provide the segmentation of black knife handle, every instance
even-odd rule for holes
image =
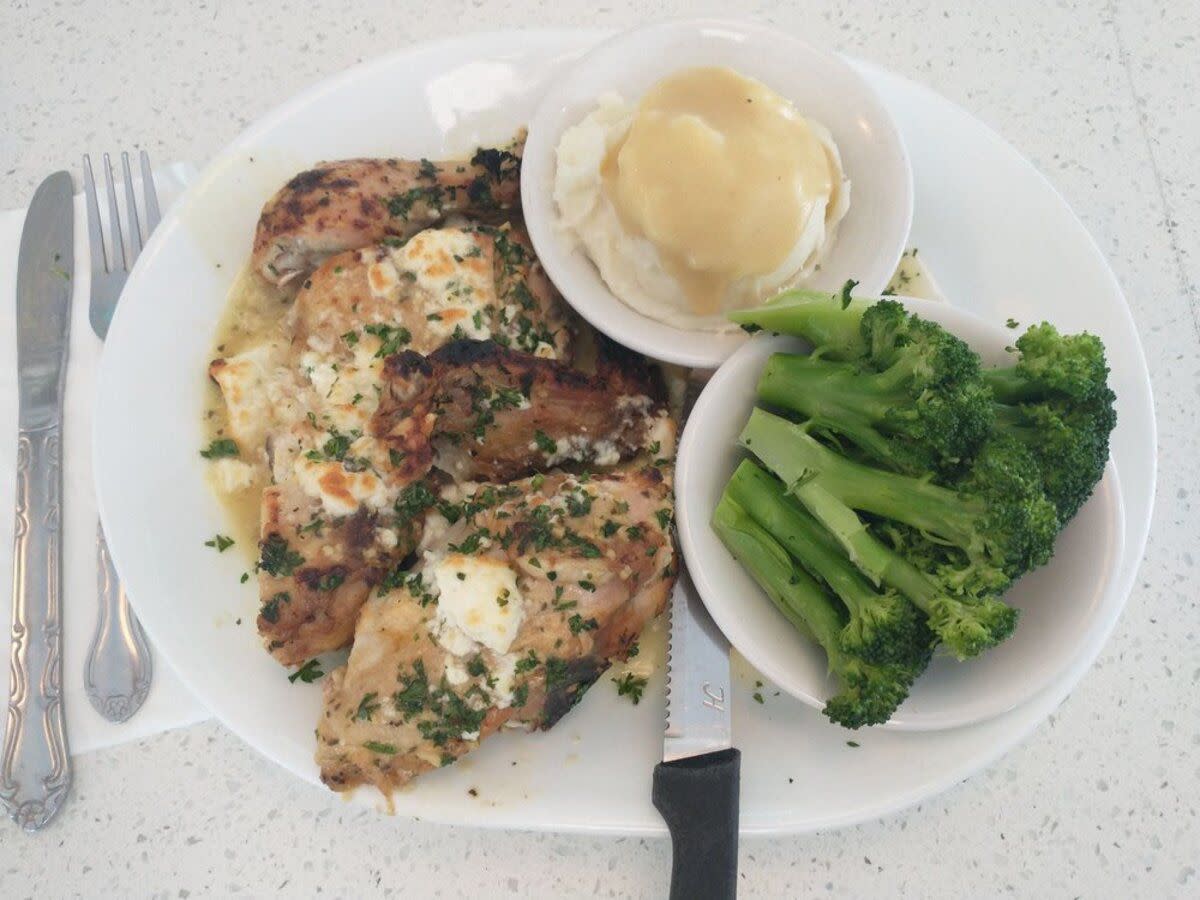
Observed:
[[[669,827],[673,846],[670,900],[729,900],[736,897],[740,769],[740,752],[735,748],[659,764],[654,769],[652,801]]]

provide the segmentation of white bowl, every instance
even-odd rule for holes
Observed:
[[[1003,644],[966,663],[938,654],[886,727],[912,731],[949,729],[988,719],[1016,707],[1056,680],[1096,630],[1107,628],[1108,594],[1121,590],[1114,577],[1124,546],[1123,508],[1116,470],[1111,459],[1094,494],[1059,537],[1051,563],[1021,579],[1005,598],[1022,612],[1015,634]],[[817,645],[798,634],[723,545],[710,526],[710,518],[729,477],[745,454],[735,442],[755,403],[757,381],[770,354],[777,352],[805,352],[809,345],[795,338],[761,335],[746,343],[721,367],[700,396],[688,420],[680,445],[676,475],[677,515],[682,548],[692,578],[714,620],[733,644],[754,666],[791,695],[818,709],[837,688],[827,673],[825,655]],[[1003,363],[1014,334],[943,303],[903,298],[904,305],[923,317],[939,322],[977,349],[986,365]]]
[[[631,31],[605,42],[579,60],[544,97],[530,123],[522,167],[522,204],[530,236],[546,271],[571,305],[590,323],[619,342],[655,358],[684,365],[711,368],[717,366],[746,340],[742,332],[717,333],[677,328],[641,315],[612,294],[584,252],[563,228],[552,196],[557,145],[563,132],[594,110],[599,95],[614,91],[633,101],[658,80],[680,69],[705,65],[727,65],[759,80],[794,103],[800,111],[827,126],[839,148],[846,174],[852,182],[850,210],[840,226],[834,247],[807,285],[835,291],[848,279],[858,280],[861,293],[876,294],[884,289],[905,247],[913,211],[913,181],[908,158],[896,125],[862,75],[838,55],[762,26],[707,20],[662,23]]]

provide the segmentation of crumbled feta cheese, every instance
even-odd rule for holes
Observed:
[[[438,641],[459,656],[471,652],[458,640],[459,634],[499,654],[506,653],[515,639],[524,617],[523,598],[517,585],[516,573],[502,561],[490,557],[466,556],[462,554],[448,554],[434,567],[433,578],[438,587],[437,628]],[[453,648],[447,645],[447,640],[455,642]]]
[[[217,492],[224,494],[236,494],[248,488],[255,482],[255,471],[253,466],[239,460],[226,458],[213,461],[208,468],[208,475],[210,483]]]

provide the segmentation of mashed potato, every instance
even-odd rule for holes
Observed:
[[[755,171],[732,171],[728,116],[717,110],[710,121],[687,108],[667,125],[699,134],[700,145],[674,145],[663,148],[687,160],[691,176],[711,191],[711,196],[699,197],[680,192],[681,182],[671,183],[674,163],[650,158],[647,169],[659,176],[666,172],[665,196],[649,196],[667,216],[680,209],[703,224],[703,232],[686,226],[675,231],[698,245],[696,253],[666,239],[651,217],[634,222],[614,187],[613,166],[641,110],[613,94],[602,96],[594,112],[565,132],[557,148],[554,195],[563,226],[580,243],[613,293],[643,315],[678,327],[712,331],[731,330],[725,311],[758,304],[809,276],[827,252],[849,205],[849,182],[845,179],[836,145],[823,125],[804,119],[763,85],[728,70],[693,70],[737,78],[723,87],[745,91],[735,99],[746,103],[768,96],[784,104],[785,127],[806,127],[821,162],[819,183],[798,199],[780,194],[787,189],[773,174],[770,184],[754,183]],[[783,230],[782,261],[775,258],[769,268],[728,267],[728,258],[719,261],[723,227],[743,227],[743,233],[730,235],[729,244],[756,247],[764,222],[786,222],[796,237]],[[790,219],[768,219],[741,225],[756,211],[786,209],[789,200],[796,211]],[[698,298],[697,284],[709,295]],[[725,272],[709,267],[727,265]],[[646,185],[636,186],[646,196]]]

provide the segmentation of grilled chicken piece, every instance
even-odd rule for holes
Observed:
[[[271,654],[283,665],[300,665],[311,657],[346,646],[351,641],[358,612],[372,588],[412,553],[420,537],[425,503],[419,504],[420,515],[404,515],[394,510],[381,511],[361,508],[350,516],[329,519],[320,505],[292,483],[268,486],[263,493],[259,572],[261,606],[257,622],[258,631]],[[418,482],[415,492],[422,495],[429,490],[424,482]]]
[[[343,347],[374,335],[393,353],[406,348],[426,355],[451,340],[492,338],[530,353],[560,359],[569,359],[570,335],[565,307],[537,260],[523,226],[508,224],[499,227],[429,228],[402,244],[381,244],[340,254],[327,261],[305,281],[295,300],[293,347],[298,354],[314,348]]]
[[[282,285],[313,270],[327,258],[341,251],[368,246],[391,236],[402,240],[457,213],[483,221],[498,221],[519,207],[520,155],[525,135],[520,134],[507,149],[480,148],[468,159],[439,162],[392,159],[355,159],[323,163],[294,177],[264,206],[256,231],[251,264],[271,283]]]
[[[371,428],[379,435],[411,430],[410,420],[426,421],[432,414],[436,465],[455,478],[500,481],[566,462],[610,466],[644,449],[660,456],[662,444],[673,445],[674,427],[663,399],[663,390],[643,360],[617,359],[602,349],[592,376],[555,362],[506,349],[493,342],[461,341],[446,345],[426,358],[411,352],[390,357],[385,368],[386,390]]]
[[[324,782],[337,791],[368,783],[387,793],[424,771],[454,762],[500,728],[547,729],[563,716],[614,659],[624,658],[643,627],[664,609],[677,569],[669,533],[671,484],[662,469],[647,467],[583,479],[560,473],[500,486],[480,484],[462,498],[457,524],[448,526],[439,512],[429,515],[419,564],[409,573],[398,573],[362,608],[349,661],[326,678],[316,757]]]
[[[385,365],[386,390],[369,427],[323,432],[306,419],[293,429],[297,447],[320,447],[290,454],[292,477],[271,486],[263,493],[260,633],[273,655],[284,664],[295,664],[350,642],[355,617],[371,586],[408,555],[420,537],[420,517],[435,501],[434,487],[443,479],[434,472],[428,485],[423,480],[435,464],[458,479],[506,480],[567,461],[609,466],[643,452],[661,462],[672,457],[675,428],[645,364],[621,364],[602,354],[597,374],[590,376],[556,362],[502,348],[494,343],[462,341],[447,345],[426,358],[412,351],[389,357]],[[272,564],[272,554],[293,564]]]

